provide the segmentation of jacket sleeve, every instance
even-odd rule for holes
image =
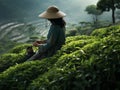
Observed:
[[[53,48],[57,40],[58,34],[59,34],[57,28],[55,27],[53,27],[49,29],[52,29],[50,35],[50,37],[48,38],[46,43],[44,44],[40,44],[39,47],[39,53],[41,53],[45,52],[51,48]]]

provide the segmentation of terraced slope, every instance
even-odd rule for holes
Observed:
[[[2,40],[6,37],[13,41],[21,42],[19,40],[23,41],[22,40],[24,41],[22,42],[26,42],[26,41],[30,39],[26,37],[29,37],[30,29],[32,33],[33,32],[32,34],[40,33],[38,34],[42,35],[46,34],[47,27],[46,29],[44,24],[45,22],[41,20],[37,21],[36,21],[25,23],[14,22],[2,23],[0,25],[0,40]],[[32,30],[33,28],[34,32]]]
[[[92,36],[78,36],[68,37],[66,41],[66,43],[53,57],[47,58],[40,60],[25,62],[23,58],[25,51],[26,44],[24,45],[17,46],[14,48],[8,53],[2,56],[1,55],[0,62],[0,73],[0,90],[53,90],[119,90],[120,88],[120,37],[120,27],[119,25],[117,26],[113,26],[105,28],[98,29],[94,31],[91,35]]]
[[[0,23],[0,54],[6,51],[5,50],[4,48],[6,48],[6,50],[10,49],[8,48],[14,46],[14,44],[18,43],[22,43],[29,42],[33,41],[31,37],[36,37],[36,39],[41,37],[42,36],[46,36],[48,29],[49,28],[45,27],[45,24],[46,22],[42,20],[37,20],[39,21],[34,21],[26,23],[14,22],[6,22]],[[5,46],[3,45],[6,44]]]

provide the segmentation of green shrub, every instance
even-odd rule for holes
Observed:
[[[71,30],[67,32],[66,35],[67,36],[75,36],[77,34],[77,30]]]
[[[26,47],[31,45],[29,44],[21,44],[23,45],[19,45],[10,50],[9,53],[5,54],[3,54],[0,58],[0,72],[4,71],[5,70],[11,66],[13,66],[20,63],[24,62],[26,60],[24,59],[25,55]]]
[[[13,65],[9,64],[10,61],[14,62],[15,63],[20,60],[18,59],[17,61],[17,55],[21,54],[23,55],[24,50],[24,46],[20,46],[12,50],[11,53],[15,53],[10,56],[9,54],[5,56],[6,57],[0,59],[2,61],[3,59],[3,67],[0,68],[4,68],[4,64],[5,65],[9,66],[9,68],[0,74],[0,90],[4,90],[2,89],[9,90],[51,90],[119,90],[120,88],[120,58],[120,27],[118,26],[113,26],[107,28],[99,29],[95,30],[92,34],[94,36],[84,36],[86,35],[81,36],[67,37],[66,44],[53,56],[49,58],[44,59],[40,61],[35,61],[27,62],[19,64],[20,63]],[[7,63],[5,63],[6,58],[7,59]]]
[[[96,37],[83,35],[77,35],[79,36],[76,36],[72,37],[74,36],[67,37],[66,41],[66,45],[67,44],[72,41],[83,40],[94,39]]]
[[[9,54],[5,54],[0,57],[0,72],[1,72],[5,70],[11,66],[24,62],[23,60],[24,56],[24,54],[20,53],[22,54],[7,53]]]
[[[70,54],[65,54],[59,58],[58,62],[55,65],[57,66],[55,67],[49,71],[48,73],[48,74],[42,76],[42,77],[32,83],[37,85],[35,87],[43,88],[48,89],[58,89],[56,90],[62,89],[64,88],[65,90],[72,89],[79,89],[83,90],[92,88],[91,89],[91,90],[94,88],[95,90],[102,89],[100,90],[109,89],[119,88],[119,82],[120,78],[118,77],[120,73],[119,68],[120,60],[119,62],[120,57],[119,56],[120,52],[119,47],[120,42],[119,37],[119,30],[118,28],[115,32],[114,28],[113,30],[111,33],[111,34],[104,36],[106,37],[102,39],[98,41],[98,40],[91,43],[88,43],[82,46],[85,46],[80,48],[82,49],[76,51]],[[42,85],[42,81],[40,82],[39,83],[39,79],[44,81]],[[68,49],[71,46],[72,44],[68,46]],[[74,40],[70,40],[73,42],[75,41],[75,38]],[[67,45],[71,43],[70,41]],[[104,77],[103,74],[103,73],[105,73]],[[73,44],[76,45],[74,42]],[[66,48],[65,52],[67,50]],[[82,54],[79,53],[82,52]],[[49,73],[50,72],[52,72],[53,73]],[[36,81],[37,83],[37,84],[35,83]],[[113,86],[110,85],[114,84],[113,85]],[[74,46],[73,49],[75,48]],[[46,81],[47,83],[44,82]],[[52,85],[51,83],[52,81]],[[62,86],[61,84],[62,82]],[[117,61],[114,61],[115,60]],[[74,78],[75,77],[77,78]],[[34,88],[34,85],[33,86]],[[36,88],[37,89],[39,88]]]
[[[27,47],[32,45],[29,44],[23,44],[19,45],[15,47],[8,52],[13,53],[14,53],[18,54],[24,52],[26,48]]]
[[[29,85],[28,90],[116,90],[114,89],[119,90],[120,78],[119,79],[120,71],[119,69],[120,63],[120,40],[118,36],[114,36],[114,37],[110,35],[110,36],[104,38],[99,41],[95,41],[92,43],[85,44],[81,49],[75,51],[67,54],[62,55],[55,64],[54,67],[44,74],[39,76],[37,79],[33,80],[31,84]],[[68,49],[70,46],[69,44]]]
[[[57,60],[53,58],[58,56],[54,56],[52,59],[48,58],[41,61],[30,61],[20,64],[16,64],[16,65],[11,67],[5,71],[0,74],[0,90],[4,90],[2,89],[9,90],[25,90],[30,82],[36,78],[37,78],[37,76],[42,74],[48,71],[56,61]]]
[[[119,35],[120,37],[120,26],[110,26],[112,27],[105,28],[95,29],[97,30],[93,31],[91,35],[101,37],[101,38],[106,37],[110,35],[115,36],[115,35]]]

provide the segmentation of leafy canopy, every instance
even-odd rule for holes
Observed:
[[[114,25],[115,21],[115,11],[117,8],[120,9],[120,0],[99,0],[97,4],[98,9],[102,10],[104,13],[104,11],[108,11],[112,10],[112,20]]]
[[[120,9],[120,0],[99,0],[97,4],[98,9],[102,10],[103,11],[110,11],[110,9],[116,9],[116,8]]]
[[[88,14],[98,15],[102,14],[101,10],[97,10],[97,6],[95,5],[90,5],[86,7],[85,12],[86,10]]]

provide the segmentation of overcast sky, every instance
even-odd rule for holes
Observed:
[[[38,17],[39,13],[40,13],[47,9],[47,7],[51,5],[55,5],[59,7],[60,9],[61,10],[67,14],[66,18],[65,19],[70,22],[78,22],[82,21],[91,20],[90,14],[89,16],[85,10],[86,6],[90,5],[95,4],[99,1],[97,0],[18,0],[20,1],[16,0],[0,0],[0,9],[1,13],[0,16],[0,20],[3,19],[3,20],[8,18],[10,19],[16,17],[14,18],[24,19],[22,18],[33,19],[39,19]]]
[[[76,22],[82,21],[91,20],[91,18],[87,13],[86,11],[85,13],[85,10],[86,6],[90,5],[95,4],[99,1],[97,0],[66,0],[62,1],[64,0],[51,0],[51,3],[49,3],[45,6],[47,7],[53,4],[54,5],[56,5],[63,11],[67,14],[66,19],[69,21],[74,22],[78,21]],[[56,1],[56,2],[59,1],[59,3],[55,3],[55,2]]]

